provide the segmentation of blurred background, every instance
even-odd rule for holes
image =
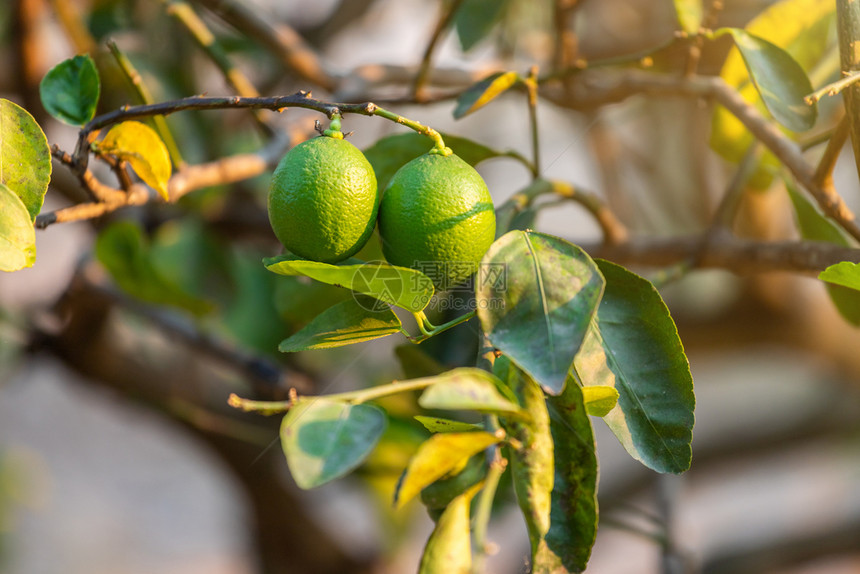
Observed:
[[[394,513],[390,503],[395,481],[424,433],[411,421],[412,397],[384,404],[394,419],[378,451],[357,474],[312,491],[300,491],[291,481],[278,441],[278,420],[235,412],[226,405],[228,393],[282,399],[291,386],[307,394],[336,392],[413,376],[433,365],[467,364],[474,356],[474,324],[461,327],[420,347],[421,356],[388,339],[336,350],[277,357],[277,344],[343,295],[338,290],[269,274],[258,262],[279,251],[264,214],[268,173],[254,178],[194,191],[175,204],[127,208],[100,219],[51,226],[37,233],[38,260],[34,268],[0,276],[0,572],[11,574],[110,574],[393,573],[414,572],[433,523],[418,504]],[[600,462],[600,526],[589,574],[673,572],[831,574],[860,573],[860,334],[836,312],[820,281],[794,272],[736,273],[731,269],[635,266],[660,282],[690,360],[697,396],[692,469],[681,476],[659,476],[630,458],[601,421],[594,419]],[[617,61],[617,69],[684,70],[690,43],[678,39],[674,6],[669,0],[465,1],[478,17],[443,27],[451,2],[407,0],[192,0],[4,0],[0,6],[0,95],[28,109],[59,148],[72,151],[78,132],[49,118],[38,99],[38,82],[52,66],[76,53],[91,52],[102,76],[101,113],[138,101],[104,44],[110,40],[130,59],[157,101],[193,95],[239,93],[193,36],[189,13],[199,18],[227,62],[264,96],[312,89],[314,97],[331,102],[371,101],[438,130],[531,157],[532,147],[525,93],[512,90],[462,121],[452,118],[456,94],[493,71],[538,68],[541,75]],[[592,102],[561,80],[547,83],[537,109],[543,177],[569,183],[598,197],[620,218],[632,238],[686,238],[705,233],[737,167],[709,148],[713,104],[691,98],[664,96]],[[257,120],[247,111],[183,113],[167,118],[186,161],[193,165],[270,146],[272,129],[296,142],[311,136],[316,113],[292,109]],[[134,221],[143,247],[132,255],[182,291],[215,307],[209,314],[194,314],[172,302],[145,301],[118,286],[93,253],[97,237],[106,251],[121,249],[105,238],[117,221]],[[788,196],[778,181],[743,194],[734,233],[759,240],[798,238]],[[489,573],[524,573],[529,544],[521,516],[509,491],[496,507],[489,536],[496,546]],[[557,201],[534,211],[527,225],[596,249],[602,231],[581,204]],[[530,183],[531,175],[519,162],[497,157],[479,165],[498,206]],[[343,127],[362,150],[403,128],[379,118],[347,116]],[[76,179],[57,162],[43,213],[83,201]],[[716,15],[718,26],[743,26],[772,3],[766,0],[726,0]],[[857,172],[848,147],[835,168],[836,187],[852,209],[860,208]],[[718,76],[730,45],[713,41],[703,45],[697,73]],[[836,98],[824,103],[811,140],[832,130],[842,111]],[[426,84],[414,89],[423,60],[430,63]],[[838,65],[819,72],[822,79],[838,77]],[[832,17],[826,42],[836,46]],[[809,141],[812,162],[823,150]]]

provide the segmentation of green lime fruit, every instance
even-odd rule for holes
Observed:
[[[428,153],[408,162],[395,173],[384,191],[379,211],[379,227],[385,259],[393,265],[413,268],[423,272],[431,279],[438,290],[445,290],[455,286],[476,271],[481,259],[495,239],[495,214],[491,196],[484,181],[474,168],[454,154],[447,155]]]
[[[373,169],[360,150],[346,140],[327,136],[319,136],[295,146],[282,159],[273,174],[268,199],[269,220],[275,234],[286,249],[302,258],[327,263],[334,263],[350,257],[360,250],[369,239],[374,229],[379,205],[377,182]]]

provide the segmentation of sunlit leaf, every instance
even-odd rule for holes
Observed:
[[[819,274],[818,278],[823,281],[855,290],[860,291],[860,264],[848,261],[844,261],[830,266]]]
[[[583,386],[599,385],[615,387],[619,394],[618,403],[603,419],[630,455],[656,471],[679,473],[689,469],[691,458],[691,446],[695,401],[689,366],[674,323],[660,295],[650,282],[615,264],[598,260],[599,267],[606,279],[606,289],[597,314],[597,321],[593,322],[587,338],[575,360],[572,372]]]
[[[378,299],[382,304],[394,305],[413,312],[423,310],[433,296],[434,288],[431,280],[419,271],[378,262],[364,263],[354,259],[349,259],[336,265],[301,259],[294,256],[280,256],[264,259],[264,264],[269,271],[288,276],[306,276],[321,282],[346,288]]]
[[[420,497],[422,504],[429,509],[441,509],[446,507],[452,500],[483,480],[486,476],[488,468],[488,458],[485,453],[481,452],[470,457],[464,467],[455,474],[441,478],[424,488],[421,492]]]
[[[591,258],[577,246],[557,237],[533,232],[513,231],[495,241],[484,257],[476,287],[478,314],[483,328],[493,345],[507,355],[551,394],[559,394],[563,388],[568,371],[588,329],[603,290],[604,280]]]
[[[470,457],[499,442],[500,438],[490,433],[478,431],[479,432],[463,432],[441,433],[433,435],[422,444],[410,462],[395,493],[395,506],[401,507],[415,496],[424,488],[445,475],[462,470]]]
[[[169,195],[167,187],[171,174],[171,164],[169,154],[162,140],[154,130],[141,122],[133,121],[127,121],[112,127],[103,140],[94,145],[99,152],[112,155],[122,160],[128,161],[132,168],[143,181],[158,192],[165,200],[169,200]]]
[[[13,271],[32,266],[36,258],[35,230],[26,207],[18,196],[4,185],[0,183],[0,271]]]
[[[493,74],[470,87],[459,96],[457,100],[457,105],[453,113],[455,118],[459,119],[479,109],[506,91],[513,86],[520,80],[520,76],[515,72],[500,72]]]
[[[51,154],[45,134],[31,115],[25,110],[11,101],[0,98],[0,182],[19,197],[28,211],[31,221],[34,221],[41,209],[52,171]]]
[[[282,421],[280,433],[282,446],[293,478],[300,488],[307,489],[316,487],[341,477],[353,470],[367,457],[376,445],[386,428],[386,416],[382,410],[372,405],[364,404],[349,404],[320,397],[299,398]]]
[[[47,112],[62,122],[75,126],[82,126],[94,118],[100,94],[100,78],[93,59],[88,55],[77,55],[60,63],[50,70],[40,83],[40,98]]]
[[[281,342],[278,348],[281,352],[294,352],[306,350],[333,348],[368,341],[400,332],[401,322],[388,306],[376,310],[378,300],[357,294],[356,297],[339,302],[319,315],[298,332]]]
[[[426,409],[468,410],[491,413],[522,416],[522,411],[518,406],[501,395],[498,389],[503,384],[495,376],[481,369],[476,368],[462,367],[444,373],[433,378],[435,382],[425,390],[419,399],[418,404]]]

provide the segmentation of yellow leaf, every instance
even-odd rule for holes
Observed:
[[[169,200],[167,185],[172,171],[168,152],[164,144],[156,132],[145,124],[135,121],[127,121],[112,127],[102,141],[96,146],[100,152],[109,154],[128,162],[137,175],[147,184],[156,190],[165,200]]]

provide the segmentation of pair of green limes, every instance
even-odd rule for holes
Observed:
[[[473,273],[495,237],[495,215],[491,197],[484,181],[472,167],[454,154],[427,153],[407,163],[397,171],[381,195],[373,169],[360,150],[346,140],[322,135],[297,145],[284,156],[273,174],[268,201],[269,219],[276,236],[290,252],[306,259],[334,264],[356,254],[369,239],[378,219],[384,257],[393,265],[415,268],[427,273],[438,288],[452,287]]]

